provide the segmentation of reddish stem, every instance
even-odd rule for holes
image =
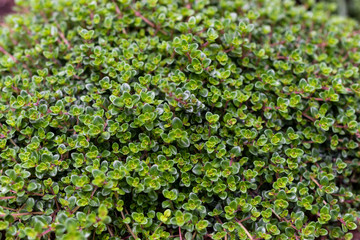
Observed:
[[[40,238],[47,234],[48,233],[52,231],[52,228],[51,227],[45,231],[42,233],[41,232]]]
[[[58,30],[59,28],[59,35],[62,40],[69,48],[70,50],[72,47],[71,45],[64,35],[64,33],[62,32],[58,23],[56,23],[57,25]]]
[[[0,197],[0,200],[3,200],[16,198],[16,196],[8,196],[4,197]]]
[[[26,213],[19,213],[9,214],[14,217],[29,215],[42,215],[45,213],[43,212],[28,212]],[[5,214],[1,214],[0,217],[2,217],[6,216]]]
[[[179,225],[179,234],[180,240],[183,240],[181,232],[181,229]]]
[[[154,28],[155,28],[155,24],[150,21],[150,20],[145,17],[139,12],[133,9],[134,12],[137,17],[139,17],[149,25]]]
[[[305,113],[303,111],[302,115],[310,120],[314,122],[316,120]]]
[[[7,52],[4,48],[0,46],[0,52],[2,52],[4,54],[9,56],[13,61],[17,63],[18,61],[14,56]]]
[[[235,47],[233,46],[228,49],[223,51],[226,53],[231,52],[233,50],[234,50]]]

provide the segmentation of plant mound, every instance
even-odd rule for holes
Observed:
[[[223,239],[351,239],[358,226],[360,197],[359,192],[360,93],[359,76],[360,53],[359,48],[360,34],[357,22],[332,15],[330,9],[309,2],[305,5],[296,5],[294,1],[266,0],[177,1],[167,0],[129,1],[45,0],[41,1],[18,1],[20,14],[7,17],[0,30],[0,165],[0,230],[5,239],[176,239],[180,240]]]

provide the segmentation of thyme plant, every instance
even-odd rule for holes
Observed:
[[[359,223],[360,92],[359,75],[360,53],[360,27],[355,21],[334,15],[323,5],[310,0],[300,6],[291,0],[100,0],[17,0],[18,13],[7,17],[0,30],[0,228],[3,239],[130,239],[156,240],[161,239],[193,240],[210,239],[282,239],[308,240],[315,239],[351,239]]]

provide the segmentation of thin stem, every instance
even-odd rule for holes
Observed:
[[[322,184],[321,186],[318,182],[314,177],[310,176],[310,178],[321,190],[322,188]]]
[[[7,196],[3,197],[0,197],[0,200],[3,200],[16,198],[16,196]]]
[[[112,231],[110,226],[108,224],[107,227],[111,237],[114,237],[114,235]]]
[[[314,122],[316,120],[305,113],[303,111],[302,115],[310,120]]]
[[[178,235],[173,235],[169,236],[169,238],[175,238],[180,236]]]
[[[123,17],[123,15],[120,10],[118,6],[114,0],[111,1],[114,3],[116,12],[117,14],[118,19],[122,19]],[[125,28],[123,28],[122,31],[124,34],[127,34],[127,32]]]
[[[19,213],[9,214],[14,217],[29,215],[41,215],[45,213],[43,212],[28,212],[26,213]],[[4,217],[7,215],[5,214],[0,214],[0,217]]]
[[[9,53],[1,46],[0,47],[0,52],[2,52],[4,54],[9,56],[13,61],[17,63],[18,61],[13,55]]]
[[[0,206],[1,208],[13,211],[18,211],[15,209],[3,206]]]
[[[9,139],[12,144],[16,147],[18,147],[18,145],[12,140],[14,139],[9,138],[11,139]]]
[[[250,233],[249,232],[238,219],[235,219],[236,221],[241,227],[245,232],[249,238],[250,240],[254,240],[254,239]]]
[[[251,219],[251,217],[247,217],[241,220],[238,221],[241,223],[250,219]]]
[[[124,223],[126,226],[129,232],[133,237],[135,239],[137,239],[137,237],[133,232],[130,227],[127,223]],[[121,211],[121,215],[123,219],[124,220],[125,220],[125,216],[123,212],[124,211]]]
[[[0,52],[2,52],[4,54],[9,56],[15,63],[19,63],[19,62],[13,55],[8,52],[1,46],[0,47]],[[27,69],[30,74],[31,74],[31,72],[28,66],[24,63],[23,64],[22,63],[23,67]]]
[[[98,188],[97,186],[96,186],[93,191],[91,195],[90,199],[92,199],[95,193]]]
[[[179,234],[180,240],[183,240],[181,232],[181,229],[179,225],[178,230],[179,228]]]
[[[132,9],[137,17],[139,17],[145,22],[149,25],[154,28],[156,27],[155,24],[145,17],[139,12],[134,9]]]
[[[279,220],[282,220],[280,216],[271,208],[271,210],[274,214]]]
[[[133,12],[134,10],[135,16],[139,17],[150,26],[153,28],[154,28],[158,31],[159,31],[165,35],[167,35],[167,33],[159,28],[159,26],[157,26],[147,18],[143,16],[140,12],[132,8]]]
[[[73,214],[81,207],[79,206],[75,207],[71,212],[71,214]]]
[[[291,227],[297,231],[299,230],[289,221],[285,218],[284,219],[285,221],[290,224]],[[282,221],[282,219],[271,207],[271,210],[276,217],[281,221]],[[295,238],[298,240],[299,239],[297,235],[295,235]]]
[[[58,211],[60,211],[60,207],[55,193],[52,187],[50,187],[52,194],[55,195],[54,199],[56,204],[57,210]]]
[[[51,226],[50,228],[46,230],[42,233],[41,232],[40,238],[41,240],[41,236],[42,237],[53,230]]]
[[[161,226],[163,222],[159,222],[161,223],[155,228],[154,232],[156,232],[157,229]]]
[[[228,49],[226,50],[222,50],[226,53],[231,52],[233,49],[234,51],[234,48],[236,47],[232,46]]]
[[[72,47],[71,45],[64,35],[64,33],[62,32],[60,27],[58,23],[56,23],[57,27],[59,30],[58,32],[60,37],[65,44],[71,49]]]
[[[216,220],[222,225],[223,225],[223,223],[219,217],[217,216],[215,216]],[[222,229],[226,232],[225,239],[226,240],[227,240],[227,235],[229,234],[227,230],[224,228]],[[229,236],[230,238],[230,235]]]
[[[203,48],[209,45],[209,42],[208,41],[206,42],[203,44],[202,44],[201,48]]]

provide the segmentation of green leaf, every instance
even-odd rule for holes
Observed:
[[[172,126],[174,129],[178,129],[183,127],[183,123],[182,122],[179,118],[175,117],[172,121]]]

